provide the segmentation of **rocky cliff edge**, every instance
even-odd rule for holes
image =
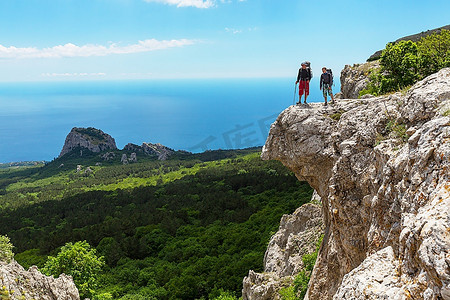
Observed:
[[[340,93],[336,94],[336,98],[351,99],[358,99],[361,91],[367,88],[369,81],[369,76],[372,71],[380,68],[380,64],[378,60],[373,62],[368,62],[363,64],[345,65],[344,69],[341,72],[340,76],[340,80],[341,86]]]
[[[302,259],[302,255],[313,253],[316,249],[316,245],[323,232],[323,225],[321,209],[320,205],[308,203],[300,207],[291,215],[283,215],[280,223],[279,230],[272,237],[267,248],[264,259],[264,273],[257,273],[251,270],[248,275],[243,279],[243,288],[242,292],[243,300],[281,300],[280,290],[292,285],[295,277],[299,272],[305,269]],[[314,203],[320,203],[320,199],[316,193],[313,195]]]
[[[15,261],[9,262],[11,263],[0,262],[0,299],[10,299],[14,300],[23,299],[56,300],[78,300],[80,299],[78,291],[73,281],[71,276],[61,275],[56,279],[50,276],[46,276],[39,272],[37,267],[33,266],[27,271]]]
[[[320,104],[292,106],[283,111],[271,127],[269,136],[263,149],[262,158],[278,160],[295,172],[299,180],[306,180],[318,193],[322,199],[325,234],[306,297],[312,299],[450,299],[450,77],[450,68],[446,68],[417,83],[406,93],[359,100],[340,100],[337,105],[324,107]]]

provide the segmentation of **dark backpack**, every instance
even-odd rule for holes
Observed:
[[[303,62],[306,64],[306,67],[309,72],[310,76],[310,79],[314,78],[313,77],[313,73],[310,66],[311,63],[308,61]]]
[[[326,70],[330,77],[330,84],[333,84],[334,82],[333,74],[331,69],[328,69]]]

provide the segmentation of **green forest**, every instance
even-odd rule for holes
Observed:
[[[279,162],[260,160],[260,149],[206,151],[200,154],[178,153],[165,162],[138,155],[138,163],[123,165],[116,161],[98,163],[99,153],[80,156],[74,151],[47,164],[0,169],[0,235],[7,235],[14,246],[15,259],[26,268],[34,264],[48,274],[70,273],[73,267],[60,263],[73,253],[83,254],[87,262],[83,270],[89,270],[91,277],[83,279],[78,269],[73,276],[82,296],[97,299],[230,299],[240,296],[243,278],[249,270],[262,271],[264,254],[270,238],[277,230],[281,216],[291,212],[311,199],[312,190],[307,183],[298,181],[294,175]]]

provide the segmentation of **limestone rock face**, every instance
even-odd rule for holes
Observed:
[[[113,160],[116,156],[117,155],[113,152],[107,152],[102,155],[101,156],[102,159],[106,161],[108,161]]]
[[[126,154],[122,154],[121,161],[121,163],[125,165],[126,164],[128,164],[128,159]]]
[[[340,80],[341,82],[341,92],[338,98],[349,99],[355,99],[359,98],[359,92],[366,88],[368,83],[368,77],[371,69],[379,68],[379,62],[375,61],[362,64],[356,64],[352,66],[348,65],[347,64],[341,72]]]
[[[323,231],[323,225],[321,207],[314,204],[309,203],[300,207],[292,215],[284,215],[281,220],[278,232],[272,237],[267,248],[264,259],[264,273],[262,274],[250,271],[248,276],[243,279],[243,300],[253,300],[280,299],[279,290],[292,284],[295,275],[304,268],[302,258],[304,254],[311,253],[316,250],[316,243]]]
[[[294,172],[300,180],[306,180],[318,193],[322,200],[325,235],[311,279],[307,295],[308,299],[385,299],[450,299],[450,110],[450,68],[446,68],[416,84],[404,95],[400,93],[374,98],[354,100],[339,100],[336,105],[324,108],[321,104],[291,106],[281,113],[272,126],[262,153],[262,158],[279,160]]]
[[[15,261],[8,263],[0,262],[0,291],[1,299],[13,299],[11,300],[26,299],[53,300],[79,300],[80,296],[71,276],[67,276],[63,274],[56,279],[50,276],[46,276],[39,272],[37,267],[33,266],[27,271]]]
[[[84,148],[96,153],[107,150],[117,150],[117,147],[114,138],[100,130],[91,127],[87,128],[80,128],[74,127],[71,131],[67,136],[62,150],[59,156],[60,157],[68,153],[77,148]]]
[[[172,149],[167,147],[159,143],[154,144],[150,143],[144,143],[140,146],[130,143],[125,146],[123,150],[131,152],[143,153],[147,155],[154,156],[158,156],[156,157],[160,160],[164,160],[168,159],[171,155],[175,153],[176,152]]]
[[[334,295],[333,300],[348,299],[406,299],[406,295],[405,290],[401,289],[400,279],[397,275],[397,271],[399,267],[399,262],[395,257],[392,247],[388,246],[366,258],[359,266],[344,276],[342,283],[336,294]]]
[[[129,161],[132,162],[137,162],[137,156],[135,152],[131,153],[130,156]]]
[[[305,204],[299,208],[291,215],[284,215],[281,220],[279,230],[271,239],[265,254],[264,261],[264,272],[273,272],[281,277],[294,275],[300,272],[303,268],[302,255],[316,251],[316,243],[323,231],[323,225],[321,209],[319,206],[312,204]]]
[[[243,283],[243,290],[242,294],[243,300],[280,300],[281,298],[278,292],[281,289],[290,285],[294,278],[287,277],[285,281],[281,280],[279,276],[274,273],[257,273],[251,270],[250,269],[248,276],[244,278]]]

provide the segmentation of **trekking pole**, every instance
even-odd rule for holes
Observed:
[[[294,93],[293,104],[294,105],[295,105],[296,91],[297,83],[295,83]]]

